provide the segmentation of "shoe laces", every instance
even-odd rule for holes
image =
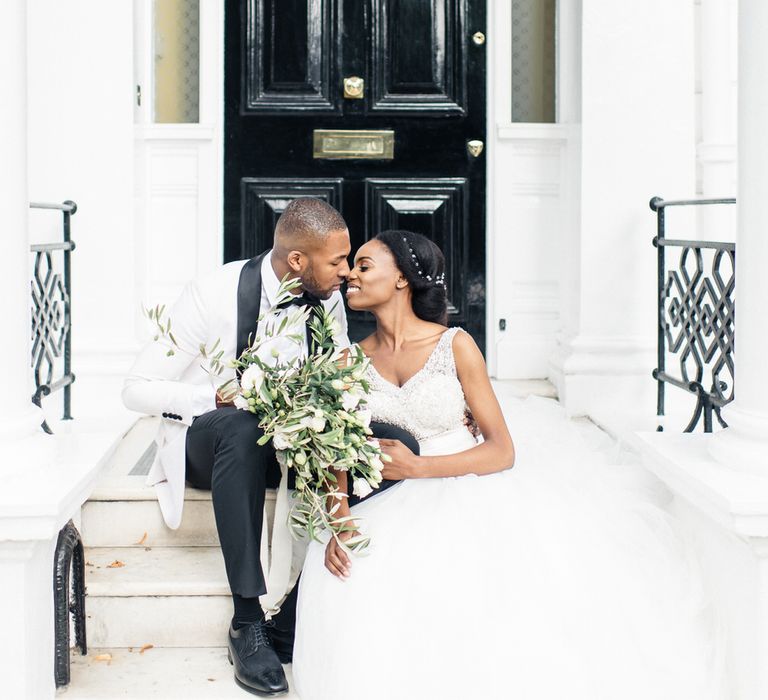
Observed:
[[[246,629],[245,640],[246,638],[246,647],[247,651],[245,657],[249,656],[257,652],[260,646],[272,647],[271,640],[267,632],[267,628],[275,625],[270,620],[268,622],[259,622],[249,625]]]

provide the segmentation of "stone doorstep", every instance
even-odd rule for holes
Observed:
[[[205,547],[180,547],[86,548],[87,585],[89,597],[115,597],[193,595],[202,596],[230,594],[226,577],[223,558],[219,546]]]
[[[61,694],[69,700],[111,700],[115,699],[140,700],[152,699],[169,700],[239,700],[251,697],[235,684],[225,648],[151,648],[141,652],[141,646],[130,648],[92,648],[85,657],[73,651],[71,685]],[[294,691],[281,697],[282,700],[300,700]],[[285,667],[289,685],[293,686],[291,665]]]
[[[222,645],[232,613],[232,603],[219,547],[179,547],[137,548],[86,548],[87,630],[89,644],[96,646],[125,647],[152,644],[158,647],[206,647]]]

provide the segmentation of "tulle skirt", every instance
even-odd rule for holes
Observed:
[[[668,493],[639,466],[623,462],[599,431],[572,423],[555,402],[537,398],[506,403],[505,415],[517,448],[515,468],[490,476],[407,480],[352,509],[373,541],[367,555],[353,557],[350,578],[342,582],[323,567],[324,545],[314,543],[309,547],[301,581],[293,675],[301,700],[449,699],[580,700],[711,700],[725,698],[722,643],[694,555],[675,521],[663,507]],[[467,449],[467,432],[421,446],[437,454]]]

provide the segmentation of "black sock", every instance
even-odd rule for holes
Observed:
[[[264,619],[264,614],[258,597],[245,598],[237,594],[233,594],[234,613],[233,622],[233,628],[239,629],[255,622],[258,622]]]

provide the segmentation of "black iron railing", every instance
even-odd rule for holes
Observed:
[[[34,371],[35,391],[31,399],[36,405],[41,406],[42,398],[63,388],[63,420],[71,420],[71,386],[75,379],[71,365],[71,253],[76,245],[71,239],[71,218],[77,210],[77,204],[68,200],[60,204],[40,203],[31,203],[29,208],[61,211],[63,216],[63,238],[61,242],[31,245],[31,252],[35,254],[31,286],[32,304],[32,364]],[[59,268],[54,262],[60,252],[62,260]],[[62,365],[60,376],[55,378],[58,364]],[[45,421],[42,426],[46,432],[52,433]]]
[[[657,367],[652,373],[657,382],[657,415],[660,420],[658,431],[663,429],[661,422],[665,412],[665,386],[669,384],[683,389],[697,396],[696,408],[684,432],[692,432],[703,418],[704,432],[712,432],[714,415],[721,426],[726,427],[719,410],[734,398],[735,243],[667,239],[666,234],[666,208],[673,207],[736,204],[734,198],[714,199],[670,200],[655,197],[649,201],[651,209],[657,213],[657,234],[652,241],[658,252],[658,316]],[[672,251],[679,254],[674,260]]]

